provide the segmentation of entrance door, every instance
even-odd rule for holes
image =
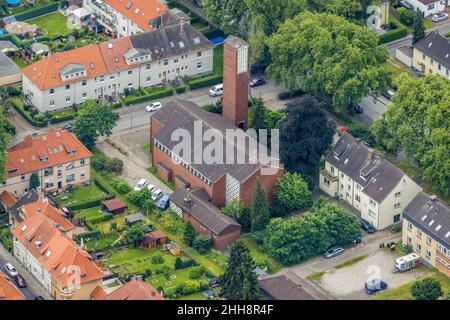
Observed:
[[[163,73],[162,81],[165,82],[167,79],[167,73],[165,70]]]
[[[62,189],[62,181],[58,181],[58,189]]]

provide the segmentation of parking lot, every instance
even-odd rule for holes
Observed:
[[[363,113],[356,115],[364,121],[370,125],[383,114],[387,107],[390,101],[384,97],[380,96],[374,99],[371,95],[363,98],[360,104],[364,109]]]
[[[398,256],[385,251],[380,250],[372,254],[366,258],[352,265],[325,273],[317,282],[323,288],[339,299],[346,299],[365,300],[371,298],[363,291],[364,283],[368,280],[377,278],[384,280],[388,285],[388,289],[396,288],[405,284],[423,277],[429,272],[424,266],[418,269],[408,271],[404,273],[392,273],[395,260]]]

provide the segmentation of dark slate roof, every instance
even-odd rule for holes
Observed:
[[[141,221],[145,218],[144,217],[141,213],[137,213],[135,214],[129,215],[125,217],[126,222],[129,223],[133,223]]]
[[[172,56],[184,54],[194,50],[203,50],[214,47],[206,37],[189,24],[184,23],[165,27],[149,32],[136,35],[130,37],[133,47],[137,49],[150,50],[151,54],[152,60],[164,59]]]
[[[385,198],[398,184],[404,176],[404,173],[368,146],[362,141],[356,139],[348,133],[343,133],[333,149],[327,156],[326,161],[350,177],[356,182],[362,186],[362,191],[377,202],[382,202]],[[373,151],[373,157],[369,160],[369,151]],[[364,180],[361,175],[366,176],[368,180]]]
[[[26,193],[20,198],[18,200],[9,210],[10,214],[12,214],[14,217],[16,221],[23,221],[23,219],[20,214],[20,210],[22,206],[27,205],[25,204],[33,203],[39,200],[39,193],[34,189],[32,189]]]
[[[7,55],[0,51],[0,77],[2,77],[20,73],[20,69]]]
[[[229,229],[234,230],[241,227],[240,224],[231,218],[225,215],[216,207],[211,203],[208,195],[202,187],[190,190],[184,189],[178,189],[171,195],[170,200],[177,206],[185,212],[186,212],[210,230],[216,235],[220,235],[224,233]],[[186,199],[190,199],[190,201],[186,201]]]
[[[444,245],[448,248],[450,248],[450,206],[434,196],[431,196],[421,191],[408,205],[404,210],[404,218],[412,223],[428,235]]]
[[[0,51],[6,50],[7,51],[18,51],[17,45],[16,47],[11,41],[0,41]]]
[[[246,152],[245,164],[239,163],[235,160],[233,164],[226,164],[226,129],[236,130],[236,126],[232,123],[220,115],[206,111],[193,102],[175,99],[169,102],[162,108],[153,115],[154,119],[163,125],[154,138],[170,150],[180,142],[172,140],[172,134],[175,129],[186,129],[190,134],[194,138],[194,121],[202,121],[203,132],[208,129],[215,128],[221,133],[224,140],[223,145],[224,149],[223,154],[224,157],[223,164],[218,163],[210,164],[204,163],[198,164],[194,163],[195,155],[202,154],[203,150],[211,142],[206,142],[203,144],[192,141],[191,154],[190,159],[185,156],[181,157],[203,175],[211,181],[214,182],[228,173],[239,181],[244,181],[261,167],[261,164],[255,164],[249,161],[250,155]],[[248,135],[246,139],[251,139]]]
[[[414,48],[416,48],[447,68],[450,68],[450,40],[441,35],[437,32],[433,31],[428,34],[422,39],[413,45]]]
[[[329,300],[330,298],[320,292],[305,280],[301,278],[291,271],[289,271],[285,274],[273,276],[259,280],[259,284],[262,290],[275,300]]]

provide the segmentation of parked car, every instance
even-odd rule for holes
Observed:
[[[261,78],[254,78],[254,79],[250,81],[249,86],[251,87],[255,87],[263,85],[266,83],[264,78],[260,77]]]
[[[344,250],[341,246],[334,246],[330,248],[325,252],[324,257],[328,259],[331,258],[332,258],[341,254],[345,251]]]
[[[141,179],[141,181],[140,179],[136,185],[135,185],[134,189],[135,191],[139,191],[143,189],[143,188],[147,186],[148,183],[146,179]]]
[[[153,191],[152,198],[152,200],[155,201],[159,200],[163,195],[163,193],[161,189],[157,189],[154,193]]]
[[[24,278],[19,274],[15,276],[14,279],[16,283],[19,288],[23,288],[27,287],[27,284]]]
[[[389,100],[391,100],[396,93],[397,92],[393,89],[390,89],[386,91],[382,91],[381,94],[383,96]]]
[[[74,131],[73,130],[73,124],[71,123],[69,123],[67,124],[62,128],[70,132]]]
[[[219,84],[217,85],[216,85],[209,90],[209,96],[214,97],[223,95],[223,84]]]
[[[432,16],[432,20],[433,22],[437,22],[442,21],[448,19],[449,15],[445,12],[439,12],[441,13],[437,13]]]
[[[19,274],[14,266],[10,263],[6,263],[4,266],[4,269],[9,276],[13,278]]]
[[[360,225],[363,230],[370,234],[374,233],[376,231],[374,227],[366,220],[361,218],[360,221]]]
[[[364,290],[367,294],[372,295],[376,293],[384,290],[388,287],[387,283],[379,279],[375,279],[365,282],[364,289]]]
[[[162,106],[163,105],[159,102],[154,102],[150,104],[145,107],[146,111],[149,112],[153,112],[159,110]]]
[[[410,4],[410,3],[405,0],[401,0],[400,2],[399,0],[399,5],[405,8],[410,10],[414,10],[414,6]]]
[[[157,207],[159,210],[164,211],[168,209],[170,204],[170,194],[166,193],[165,192],[161,198],[160,198],[158,202]]]
[[[156,188],[153,184],[149,184],[147,187],[151,195],[152,193],[153,195],[153,193],[156,189]]]
[[[364,109],[361,105],[357,104],[356,103],[353,107],[353,111],[356,113],[363,113]]]

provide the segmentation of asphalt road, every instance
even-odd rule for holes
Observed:
[[[27,288],[19,288],[19,290],[23,293],[27,300],[34,300],[37,295],[32,291],[30,287],[25,287]],[[1,255],[0,257],[0,262],[1,270],[6,273],[4,270],[4,266],[7,262]],[[17,268],[15,264],[13,262],[12,264]],[[14,280],[11,281],[15,284]]]

